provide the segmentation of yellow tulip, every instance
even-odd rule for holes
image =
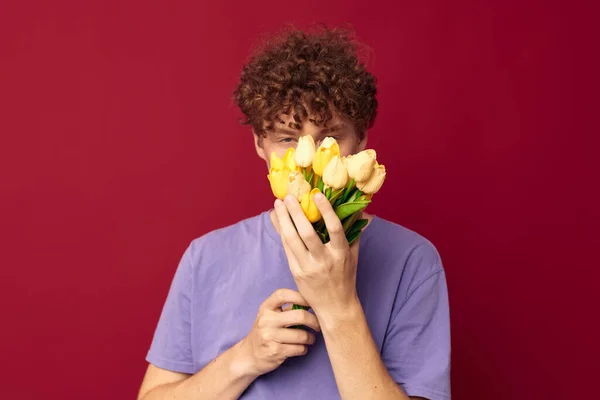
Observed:
[[[299,138],[299,141],[295,153],[295,162],[299,167],[306,168],[312,165],[313,160],[315,153],[315,143],[311,135],[306,135]]]
[[[272,152],[270,157],[270,161],[269,165],[270,169],[282,170],[283,169],[285,165],[282,159],[278,157],[276,153]]]
[[[352,155],[349,155],[341,158],[342,162],[347,169],[349,161],[352,157]]]
[[[297,171],[290,171],[288,178],[288,193],[296,197],[299,202],[303,196],[311,191],[311,186],[305,179],[303,174]]]
[[[267,177],[270,183],[273,194],[279,199],[283,200],[287,194],[288,186],[288,178],[291,171],[288,167],[284,165],[282,169],[271,168]]]
[[[372,173],[368,180],[363,182],[357,182],[356,185],[361,191],[367,194],[374,194],[378,192],[383,184],[386,176],[386,171],[385,166],[380,164],[376,163]]]
[[[347,163],[347,167],[349,176],[357,182],[363,182],[368,180],[374,170],[376,162],[376,152],[370,149],[362,151],[348,159]]]
[[[340,156],[340,151],[338,143],[332,137],[326,137],[323,141],[317,150],[314,156],[313,163],[313,169],[316,175],[322,176],[325,168],[331,159],[335,156]]]
[[[270,168],[273,168],[279,170],[283,169],[285,165],[290,171],[299,170],[294,160],[295,156],[295,152],[294,148],[288,148],[282,159],[274,152],[271,153],[270,160]]]
[[[310,192],[305,194],[302,198],[300,204],[302,208],[307,219],[312,223],[317,222],[321,219],[321,215],[318,209],[314,200],[314,195],[321,191],[317,188],[313,188]]]
[[[341,160],[339,156],[335,155],[327,165],[324,170],[323,175],[323,182],[328,186],[334,189],[340,189],[345,187],[348,181],[348,173],[346,168]]]
[[[285,154],[284,153],[283,161],[286,166],[291,170],[289,171],[299,170],[296,164],[295,159],[295,149],[293,148],[288,148]]]

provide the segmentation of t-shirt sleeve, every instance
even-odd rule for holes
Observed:
[[[382,351],[382,359],[392,377],[405,391],[410,396],[418,396],[433,400],[450,400],[450,330],[448,298],[446,281],[444,272],[441,266],[436,268],[410,291],[406,299],[392,316]]]
[[[169,292],[161,313],[146,360],[150,363],[160,368],[176,372],[191,374],[195,372],[193,362],[191,343],[191,309],[192,287],[192,253],[190,245],[183,254],[171,284]]]

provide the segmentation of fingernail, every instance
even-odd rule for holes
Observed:
[[[323,202],[325,200],[325,196],[322,193],[318,192],[320,193],[316,193],[314,196],[315,201],[319,202]]]

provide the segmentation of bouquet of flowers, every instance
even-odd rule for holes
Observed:
[[[373,195],[379,191],[385,179],[386,173],[385,166],[378,163],[376,159],[376,152],[370,148],[353,155],[341,157],[338,143],[331,137],[325,138],[317,149],[314,140],[309,134],[300,138],[296,149],[289,147],[282,159],[273,152],[270,157],[270,170],[268,176],[273,194],[281,200],[288,194],[293,195],[299,202],[307,218],[311,223],[323,243],[329,242],[329,236],[324,222],[314,201],[314,194],[320,192],[326,196],[342,223],[349,244],[353,243],[360,235],[367,223],[367,219],[360,219],[360,214],[370,203]]]

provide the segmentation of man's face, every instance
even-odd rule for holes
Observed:
[[[287,149],[290,147],[296,148],[299,137],[306,135],[311,135],[314,140],[317,147],[325,137],[333,137],[339,145],[341,155],[345,156],[359,152],[365,149],[367,141],[367,134],[365,133],[361,139],[350,120],[336,116],[330,121],[327,128],[317,126],[308,119],[302,122],[302,128],[299,130],[291,128],[289,124],[293,119],[292,115],[281,114],[280,117],[283,122],[276,122],[273,130],[268,132],[262,140],[255,133],[255,145],[257,153],[267,164],[267,168],[270,168],[269,162],[271,153],[275,152],[279,157],[283,157]]]

